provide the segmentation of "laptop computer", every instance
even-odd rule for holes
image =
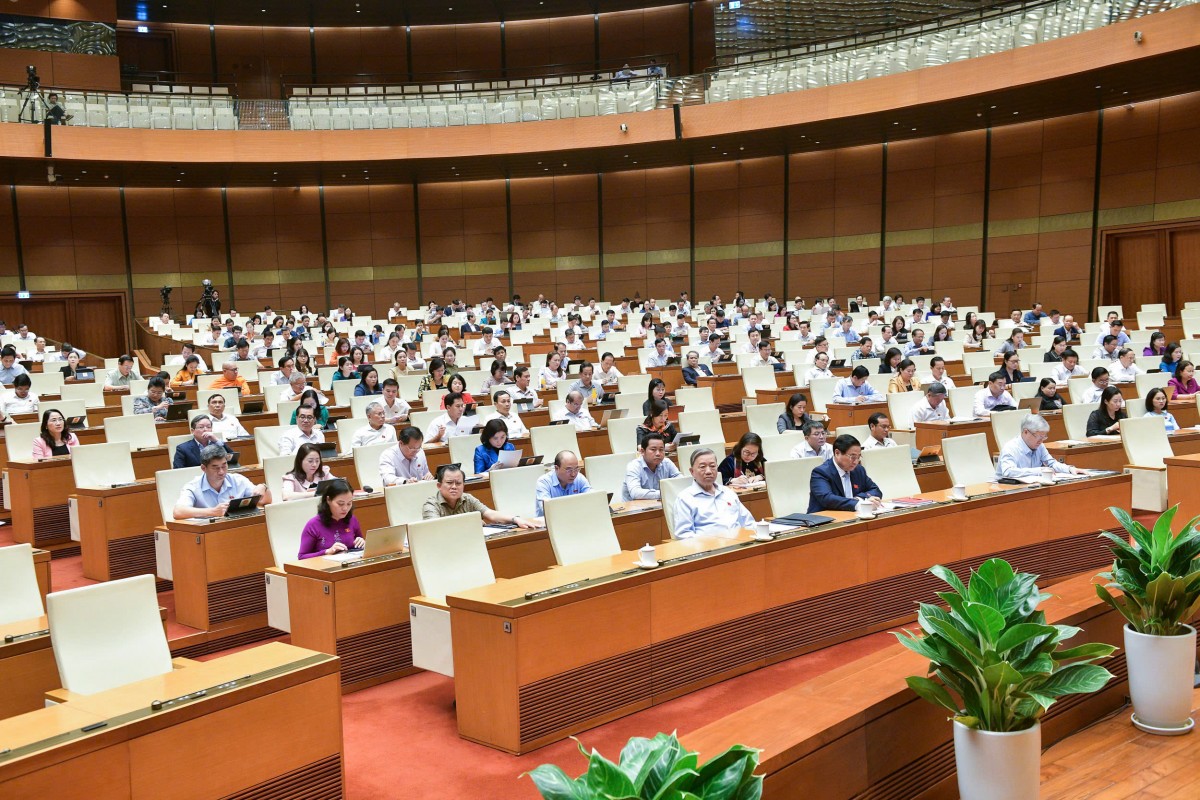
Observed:
[[[549,423],[550,426],[568,424],[571,420],[564,419],[560,420],[551,420]]]
[[[372,558],[403,551],[407,537],[407,525],[396,525],[366,531],[364,535],[365,545],[363,552],[363,558]]]
[[[254,414],[263,412],[265,405],[264,401],[248,401],[242,405],[242,414]]]
[[[186,421],[188,418],[188,412],[194,407],[194,403],[190,401],[184,401],[175,403],[168,407],[165,417],[165,421]]]
[[[76,370],[74,377],[76,381],[85,381],[94,380],[95,374],[94,370],[89,368],[85,369],[81,368]]]
[[[1035,397],[1026,398],[1019,400],[1017,408],[1028,410],[1036,414],[1040,409],[1041,400],[1040,396],[1033,396]]]
[[[678,433],[673,442],[678,446],[684,446],[688,445],[699,444],[700,438],[700,434],[696,434]]]
[[[846,366],[846,359],[834,359],[830,364],[830,368],[841,368]]]
[[[74,415],[76,416],[71,416],[66,419],[67,428],[71,430],[83,429],[87,427],[86,416],[84,415]]]
[[[251,513],[256,510],[261,499],[261,495],[251,495],[247,497],[231,499],[225,515],[227,517],[236,517]]]
[[[237,450],[233,450],[227,454],[227,467],[232,469],[240,467],[240,461],[241,453]]]
[[[518,462],[516,466],[524,466],[539,465],[543,462],[544,456],[540,455],[530,456],[521,458]]]
[[[348,418],[348,414],[340,414],[336,415],[330,414],[325,425],[322,427],[326,431],[333,431],[337,429],[337,422],[342,419]]]
[[[335,482],[342,479],[334,478],[319,481],[315,487],[315,496],[320,497],[329,486]]]
[[[616,394],[609,392],[604,392],[599,399],[598,404],[602,405],[606,404],[610,404],[615,402]]]
[[[681,362],[681,356],[671,356],[666,361],[666,365],[671,366],[679,365]]]
[[[24,359],[17,362],[28,372],[32,372],[34,362],[32,360]]]
[[[325,459],[336,458],[338,455],[338,447],[336,442],[324,442],[317,444],[318,450],[323,460]]]

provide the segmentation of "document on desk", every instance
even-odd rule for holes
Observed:
[[[505,468],[511,468],[517,466],[523,454],[523,449],[501,450],[498,455],[498,464]]]
[[[364,551],[358,550],[340,552],[332,555],[322,556],[331,561],[337,562],[341,563],[361,559]]]

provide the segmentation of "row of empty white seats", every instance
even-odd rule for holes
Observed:
[[[77,127],[87,127],[220,130],[234,130],[238,128],[234,99],[227,96],[131,93],[63,92],[60,99],[67,114],[72,116],[69,125]],[[0,94],[0,120],[7,122],[29,121],[32,108],[32,120],[42,120],[43,110],[36,101],[21,114],[23,97],[7,86]]]
[[[174,84],[146,84],[132,83],[131,87],[132,91],[157,94],[164,94],[227,95],[231,94],[228,86],[201,86]]]
[[[611,81],[624,84],[628,81],[607,78],[595,80],[593,71],[568,75],[508,79],[492,81],[478,81],[377,86],[293,86],[289,92],[290,97],[345,97],[389,95],[418,95],[467,91],[490,92],[518,89],[533,89],[558,86],[605,85]]]

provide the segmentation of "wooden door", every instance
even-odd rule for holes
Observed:
[[[1173,301],[1169,309],[1173,313],[1178,313],[1185,301],[1200,300],[1200,225],[1195,225],[1190,227],[1167,231],[1170,275],[1172,279]]]
[[[1101,274],[1099,304],[1122,304],[1129,313],[1148,303],[1166,303],[1170,315],[1178,314],[1184,302],[1200,299],[1200,219],[1180,222],[1130,226],[1102,231]]]
[[[172,37],[167,32],[153,32],[142,34],[123,29],[117,32],[117,49],[122,70],[144,73],[157,72],[173,72],[175,68]]]
[[[986,304],[986,309],[996,314],[997,318],[1007,318],[1012,309],[1017,308],[1024,310],[1029,308],[1032,301],[1033,279],[1033,271],[1020,271],[989,274]]]

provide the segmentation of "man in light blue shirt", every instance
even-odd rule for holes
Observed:
[[[852,404],[874,402],[885,402],[884,396],[878,393],[868,380],[870,374],[868,368],[862,365],[858,365],[853,370],[850,377],[841,379],[836,385],[832,397],[833,401],[839,403]]]
[[[1059,474],[1076,474],[1080,471],[1075,467],[1058,461],[1050,455],[1044,445],[1049,433],[1049,424],[1043,417],[1036,415],[1029,415],[1022,422],[1020,434],[1001,448],[997,469],[997,478],[1039,478],[1042,470],[1048,468]]]
[[[754,518],[731,489],[720,484],[716,456],[710,448],[700,448],[692,453],[690,470],[694,482],[680,493],[674,505],[674,521],[673,538],[683,539],[701,535],[717,535],[743,528],[752,528],[755,523]]]
[[[265,484],[253,485],[243,475],[228,473],[227,454],[224,445],[217,443],[205,446],[200,453],[202,474],[186,484],[181,491],[173,511],[174,518],[178,520],[204,518],[214,518],[224,516],[231,500],[257,495],[261,496],[261,505],[271,503],[270,493]]]
[[[859,343],[860,339],[859,335],[852,327],[853,321],[851,317],[847,316],[842,319],[840,329],[832,334],[832,336],[843,340],[847,346]]]
[[[666,446],[665,439],[661,433],[652,432],[643,437],[642,454],[629,463],[625,475],[621,495],[622,501],[641,500],[661,500],[660,481],[681,476],[678,468],[670,461],[666,459]]]
[[[655,352],[646,361],[648,367],[662,367],[667,365],[667,361],[673,356],[668,346],[666,339],[659,337],[654,340]]]
[[[1040,321],[1047,316],[1042,307],[1042,303],[1034,302],[1030,311],[1025,312],[1022,320],[1025,325],[1032,326],[1034,330],[1040,325]]]
[[[924,331],[921,329],[915,329],[912,334],[910,343],[904,348],[903,352],[904,358],[911,358],[921,355],[931,354],[935,351],[933,346],[924,343]]]
[[[578,456],[570,451],[562,451],[554,458],[554,469],[538,479],[535,486],[535,506],[534,517],[544,517],[543,504],[545,500],[589,492],[591,488],[587,479],[579,474],[580,469]]]
[[[1116,344],[1117,348],[1124,347],[1130,343],[1130,338],[1123,328],[1123,321],[1114,318],[1109,325],[1109,332],[1100,334],[1096,341],[1096,346],[1099,347],[1103,346],[1108,335],[1116,336]]]
[[[11,345],[6,345],[0,352],[0,383],[7,384],[12,384],[15,377],[19,375],[28,374],[26,369],[22,365],[15,363],[17,358],[17,350]]]

